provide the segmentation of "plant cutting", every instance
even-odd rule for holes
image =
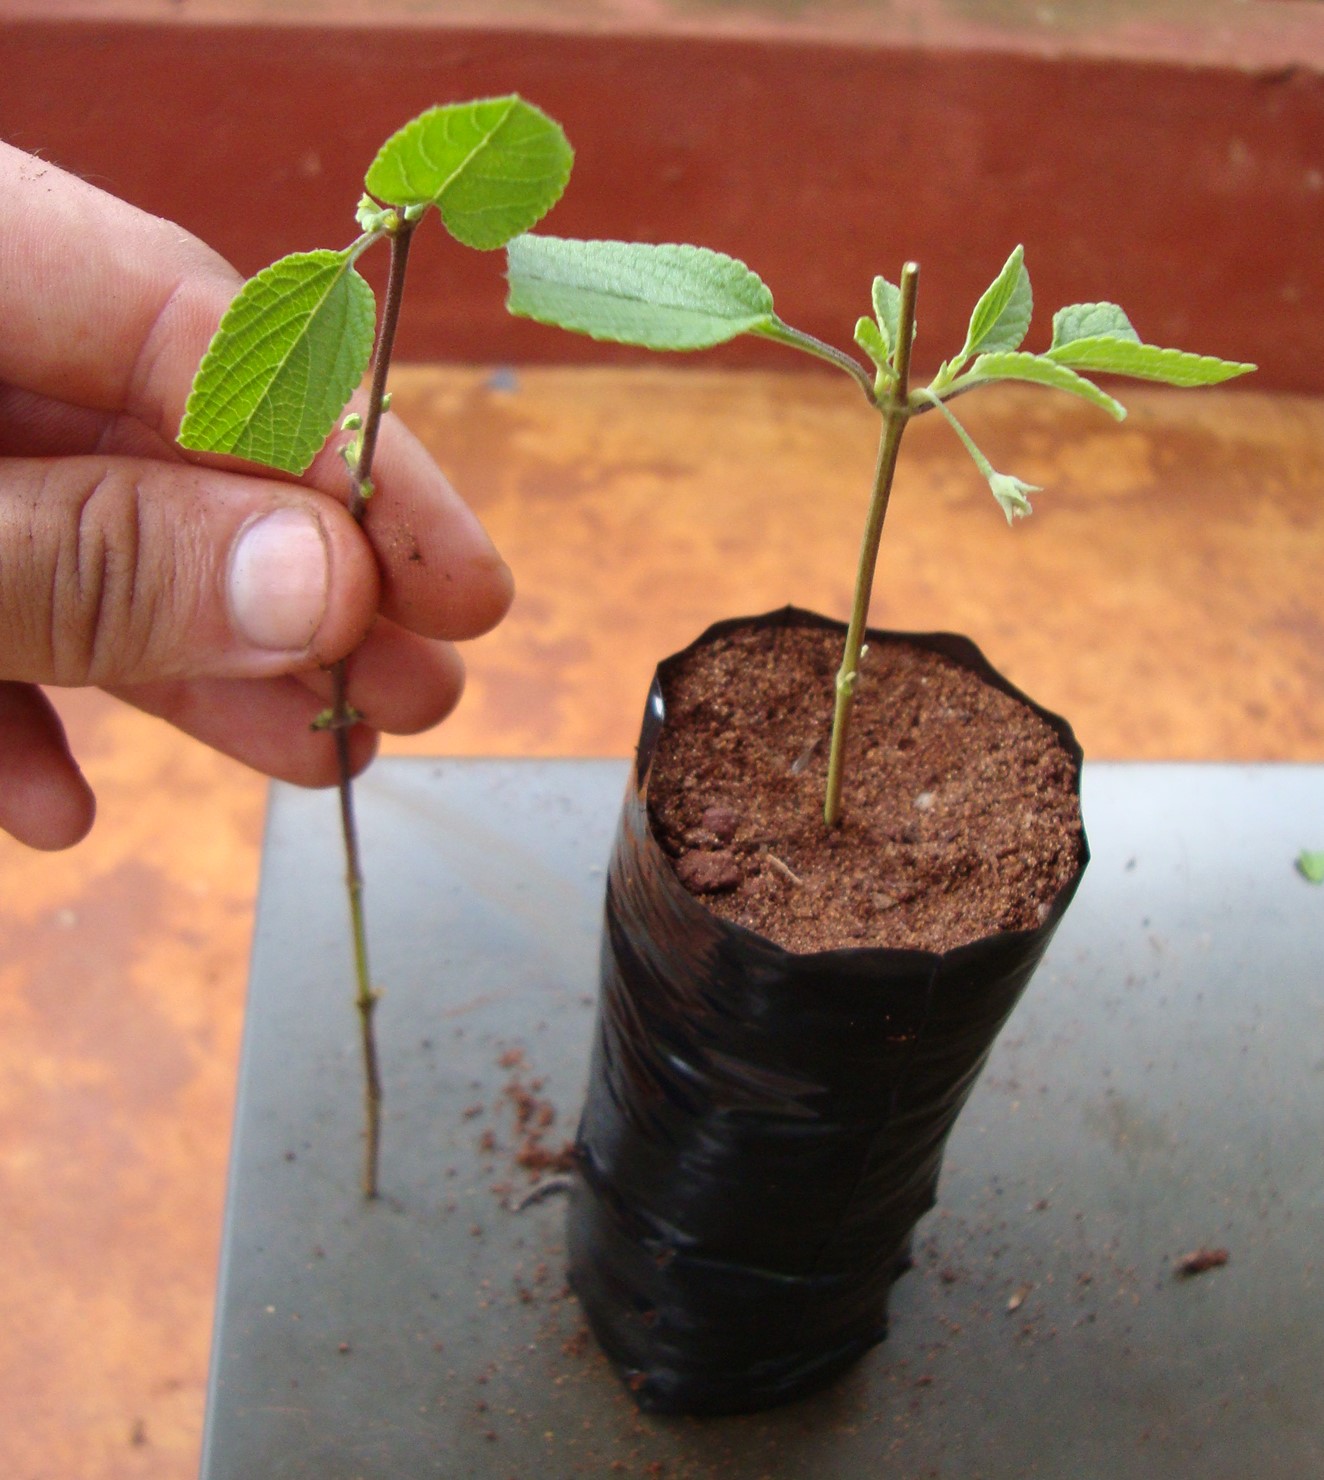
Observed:
[[[912,373],[919,267],[908,262],[894,284],[879,276],[853,338],[865,360],[785,324],[766,285],[742,262],[698,246],[574,241],[525,234],[507,247],[511,312],[598,338],[661,350],[700,350],[750,333],[799,349],[846,372],[880,416],[879,448],[848,622],[794,610],[720,623],[658,667],[608,875],[599,1009],[569,1224],[571,1277],[597,1337],[646,1409],[725,1413],[781,1403],[828,1381],[886,1335],[888,1289],[907,1263],[914,1224],[933,1203],[945,1139],[995,1039],[1061,919],[1089,858],[1078,806],[1081,754],[1068,725],[1019,693],[962,637],[870,631],[866,616],[901,440],[913,418],[935,412],[951,424],[1010,522],[1029,513],[1032,485],[994,469],[950,408],[957,397],[998,382],[1022,381],[1072,393],[1120,419],[1124,408],[1090,376],[1100,372],[1177,385],[1218,384],[1254,367],[1145,344],[1118,305],[1087,302],[1058,310],[1047,350],[1025,351],[1034,300],[1020,246],[976,304],[963,345],[922,385]]]
[[[573,154],[560,126],[518,95],[433,107],[405,124],[384,143],[367,171],[356,213],[359,234],[346,248],[295,253],[281,258],[245,283],[227,310],[197,371],[178,437],[179,445],[196,451],[234,456],[299,476],[313,463],[372,362],[365,410],[341,421],[349,511],[360,524],[373,493],[372,468],[381,420],[390,407],[387,380],[401,310],[409,252],[415,230],[433,207],[453,240],[472,249],[494,251],[538,222],[559,198],[571,172]],[[365,1131],[363,1190],[368,1199],[377,1196],[382,1094],[374,1026],[378,993],[371,980],[363,902],[363,880],[354,814],[348,732],[360,717],[348,702],[344,661],[332,667],[333,702],[315,723],[335,743],[364,1075]],[[390,247],[389,271],[380,325],[373,290],[355,268],[362,255],[382,243]]]

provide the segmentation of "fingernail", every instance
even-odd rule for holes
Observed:
[[[323,621],[327,606],[329,579],[328,552],[320,523],[304,509],[285,508],[253,520],[242,529],[232,551],[228,575],[228,593],[233,624],[238,633],[255,647],[275,651],[305,650]]]

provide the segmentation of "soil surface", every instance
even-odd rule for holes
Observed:
[[[1037,926],[1080,862],[1082,837],[1074,759],[1048,724],[1028,707],[944,656],[900,639],[871,643],[861,664],[850,738],[841,825],[828,831],[821,820],[833,697],[842,639],[835,630],[792,623],[735,629],[669,664],[663,683],[667,718],[655,755],[647,796],[654,827],[682,882],[714,912],[798,952],[869,945],[944,951],[995,932]]]

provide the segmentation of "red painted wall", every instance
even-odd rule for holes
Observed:
[[[1123,303],[1145,338],[1260,362],[1259,388],[1324,391],[1324,78],[1319,67],[1139,60],[1057,51],[673,34],[650,36],[398,24],[381,33],[346,27],[16,20],[0,28],[0,134],[191,228],[249,271],[285,251],[349,241],[363,171],[380,140],[415,111],[433,102],[517,89],[561,120],[578,150],[575,178],[544,229],[568,234],[692,240],[742,256],[772,285],[783,318],[847,346],[876,271],[894,277],[908,255],[922,262],[920,369],[959,344],[972,303],[1017,240],[1023,240],[1044,322],[1060,303],[1108,296]],[[412,358],[563,360],[603,351],[503,315],[500,255],[475,257],[430,234],[419,242],[401,353]],[[721,351],[728,360],[768,359],[765,346]]]

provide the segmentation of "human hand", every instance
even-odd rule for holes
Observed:
[[[375,751],[378,732],[415,733],[440,721],[459,699],[464,671],[451,642],[479,635],[501,620],[513,595],[510,574],[479,524],[417,441],[392,417],[383,426],[374,467],[375,492],[361,530],[345,509],[346,470],[334,451],[325,449],[298,483],[229,460],[185,455],[173,444],[196,366],[241,279],[218,255],[180,229],[0,142],[0,608],[0,827],[35,848],[64,848],[84,837],[94,817],[94,797],[69,751],[59,717],[38,685],[97,685],[272,777],[322,786],[337,780],[333,747],[309,724],[330,700],[328,665],[348,655],[348,700],[364,719],[349,733],[354,769],[363,769]]]

